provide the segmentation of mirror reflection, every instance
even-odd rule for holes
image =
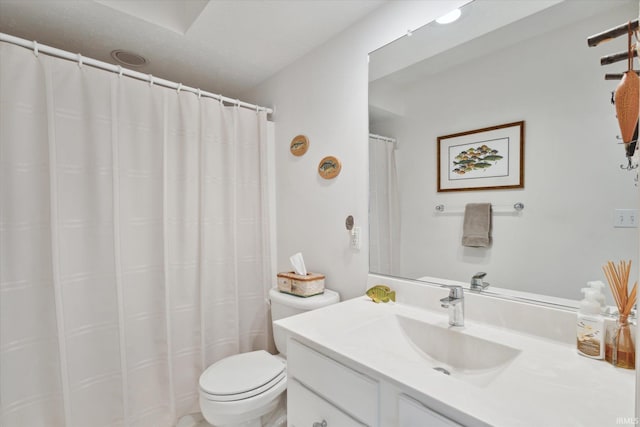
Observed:
[[[627,50],[626,36],[589,49],[586,38],[638,17],[638,0],[618,1],[510,2],[477,0],[466,5],[459,20],[443,26],[434,22],[370,54],[369,110],[370,120],[370,272],[431,281],[446,279],[469,283],[475,273],[486,272],[487,292],[534,293],[542,298],[578,300],[587,281],[606,280],[601,267],[609,261],[632,260],[637,272],[638,228],[619,226],[623,214],[627,225],[637,213],[637,172],[620,168],[627,165],[625,150],[616,137],[620,133],[610,95],[619,82],[603,80],[606,73],[626,71],[626,61],[600,67],[600,57]],[[520,188],[470,190],[437,192],[437,137],[524,121],[523,167],[524,186]],[[490,203],[492,207],[490,247],[462,246],[464,211],[468,203]],[[525,206],[521,211],[513,208],[517,202]],[[484,171],[478,171],[478,179],[485,179]]]

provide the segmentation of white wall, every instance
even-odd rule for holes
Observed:
[[[351,29],[285,69],[243,97],[264,105],[274,105],[277,109],[274,119],[276,123],[277,174],[278,270],[288,270],[288,255],[300,250],[306,255],[310,270],[326,272],[328,286],[337,290],[346,298],[361,294],[366,286],[368,248],[366,234],[360,252],[350,252],[343,222],[346,214],[354,214],[357,224],[367,230],[367,132],[367,53],[404,34],[407,29],[414,29],[466,1],[415,1],[391,2]],[[326,154],[338,155],[343,163],[343,173],[331,183],[324,183],[316,179],[315,169],[319,160]],[[288,146],[290,139],[299,133],[305,133],[311,138],[311,149],[302,159],[290,157]],[[601,69],[595,67],[591,70],[600,78]],[[640,398],[640,380],[637,394]]]
[[[638,259],[638,230],[612,228],[613,208],[636,208],[634,173],[620,170],[619,165],[625,161],[623,146],[616,144],[615,136],[619,133],[614,108],[608,101],[618,82],[604,81],[603,74],[622,67],[599,67],[599,56],[626,49],[626,37],[610,42],[606,49],[587,48],[586,37],[603,29],[615,26],[638,13],[634,4],[527,41],[429,77],[398,95],[405,100],[404,115],[393,126],[373,131],[398,138],[401,142],[397,153],[402,208],[401,269],[403,277],[433,276],[466,282],[477,271],[488,271],[487,281],[496,286],[580,300],[580,289],[590,280],[605,280],[601,267],[609,260]],[[525,120],[525,189],[512,190],[436,193],[436,142],[438,136],[512,122]],[[437,215],[433,207],[438,204],[461,209],[467,202],[485,202],[505,206],[523,201],[525,209],[520,216],[493,215],[493,243],[491,249],[461,247],[463,215]]]
[[[326,287],[339,291],[344,299],[360,295],[365,291],[368,268],[368,138],[367,91],[368,83],[367,54],[400,36],[467,2],[466,0],[390,2],[348,30],[286,68],[242,97],[262,105],[273,105],[276,110],[273,118],[276,123],[276,162],[278,271],[290,271],[289,256],[299,251],[304,255],[308,270],[326,274]],[[320,160],[326,155],[334,155],[342,161],[342,172],[335,180],[325,181],[317,175],[317,167]],[[348,215],[354,215],[356,226],[362,227],[362,248],[358,251],[349,248],[349,235],[343,222]],[[306,134],[310,140],[310,150],[300,159],[289,154],[289,141],[298,134]]]

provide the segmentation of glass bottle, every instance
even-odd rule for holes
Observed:
[[[628,320],[628,316],[621,315],[618,319],[610,341],[607,342],[605,356],[606,360],[612,363],[614,366],[629,369],[635,369],[635,347],[634,338],[632,333],[630,324]]]

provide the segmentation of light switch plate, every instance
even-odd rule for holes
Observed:
[[[361,228],[359,227],[354,227],[351,231],[350,241],[350,245],[352,249],[360,250],[361,248]]]
[[[638,209],[615,209],[613,223],[614,227],[619,228],[638,228]]]

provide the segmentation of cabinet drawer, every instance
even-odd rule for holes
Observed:
[[[446,417],[430,409],[419,402],[405,395],[398,396],[398,423],[399,427],[422,427],[426,426],[433,427],[462,427],[461,425]]]
[[[374,380],[347,367],[290,338],[287,347],[287,354],[288,378],[294,378],[311,390],[336,406],[345,409],[355,418],[370,426],[376,426],[378,414],[377,402],[378,396],[378,383]]]
[[[326,427],[364,427],[365,425],[360,423],[311,391],[294,379],[288,381],[287,402],[287,411],[288,425],[291,427],[312,427],[316,422],[319,426],[323,421],[326,422]]]

